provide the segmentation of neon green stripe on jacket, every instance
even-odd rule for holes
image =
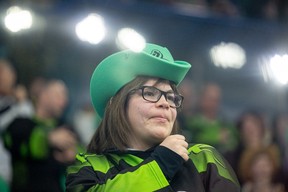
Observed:
[[[68,187],[67,191],[95,191],[99,192],[104,191],[155,191],[169,186],[168,182],[155,160],[151,159],[143,161],[142,159],[133,155],[124,155],[120,157],[116,155],[112,157],[118,165],[120,163],[127,165],[116,174],[112,172],[116,170],[116,167],[103,155],[78,155],[77,158],[81,163],[80,164],[69,167],[68,171],[68,175],[73,176],[73,174],[77,175],[81,177],[81,172],[84,169],[93,169],[96,175],[92,175],[92,177],[101,179],[95,179],[95,184],[90,186],[88,190],[84,189],[85,181],[81,180],[78,184],[69,189]],[[91,181],[87,181],[87,183],[91,183]]]

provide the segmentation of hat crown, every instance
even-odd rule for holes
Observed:
[[[143,52],[159,59],[165,60],[170,62],[174,62],[174,60],[171,54],[167,48],[163,47],[153,44],[147,44],[143,51]]]

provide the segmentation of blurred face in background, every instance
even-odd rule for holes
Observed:
[[[286,113],[284,113],[280,115],[276,118],[275,126],[274,124],[275,133],[274,133],[277,139],[277,143],[278,141],[280,145],[284,145],[282,147],[286,148],[286,145],[288,145],[288,114]]]
[[[40,101],[47,114],[49,114],[49,116],[57,118],[57,117],[61,116],[67,104],[68,100],[67,89],[63,82],[57,81],[53,82],[51,82],[43,91],[40,100],[42,101]]]
[[[221,100],[221,92],[220,87],[215,84],[208,84],[203,91],[201,98],[201,104],[200,102],[202,112],[208,117],[212,118],[216,118]]]
[[[196,99],[195,89],[193,84],[192,81],[187,80],[183,80],[185,81],[182,81],[178,89],[181,94],[182,95],[183,95],[185,99],[183,100],[183,104],[181,110],[181,112],[186,113],[192,113],[194,109],[196,100],[195,97]]]
[[[6,61],[0,60],[0,94],[3,95],[7,95],[12,93],[16,80],[16,75],[14,70],[13,69]]]
[[[260,119],[252,115],[246,115],[242,120],[241,134],[244,142],[246,146],[259,147],[257,146],[262,145],[262,142],[264,138],[264,128],[262,123]]]
[[[253,180],[268,180],[272,179],[272,177],[274,173],[274,168],[273,163],[269,155],[264,153],[262,153],[257,155],[252,163],[251,168],[251,169]]]

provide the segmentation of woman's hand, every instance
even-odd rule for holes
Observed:
[[[187,147],[188,149],[188,144],[185,140],[185,137],[182,135],[177,134],[175,135],[171,135],[166,138],[160,145],[161,146],[163,146],[173,151],[179,155],[186,161],[189,159],[188,152]]]

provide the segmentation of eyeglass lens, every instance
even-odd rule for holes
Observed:
[[[144,86],[140,89],[142,89],[142,95],[145,100],[152,102],[158,102],[163,94],[165,98],[171,107],[180,107],[182,103],[183,97],[179,95],[174,93],[175,92],[164,92],[154,87],[150,86]]]

